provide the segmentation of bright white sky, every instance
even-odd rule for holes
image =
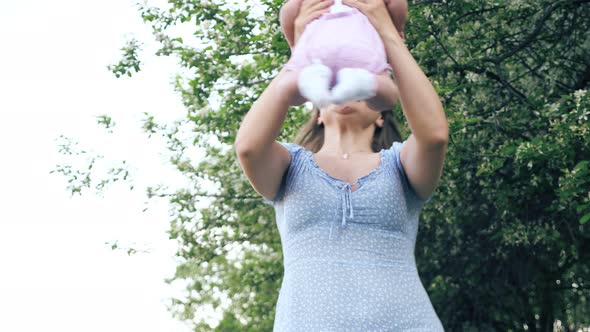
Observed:
[[[160,58],[153,55],[157,47],[147,25],[142,22],[132,0],[77,1],[73,0],[1,0],[0,5],[0,132],[1,159],[0,170],[0,331],[86,331],[126,331],[189,331],[187,324],[173,319],[165,306],[169,297],[182,295],[182,286],[170,287],[162,280],[174,274],[176,242],[168,239],[166,232],[169,226],[168,203],[162,200],[143,213],[146,199],[144,188],[149,185],[166,184],[172,188],[183,187],[183,177],[168,164],[165,143],[142,134],[140,121],[143,112],[152,113],[158,123],[169,123],[184,116],[185,110],[171,84],[173,76],[179,69],[174,58]],[[108,187],[103,198],[89,190],[70,199],[65,176],[48,173],[65,159],[58,152],[56,138],[61,134],[80,142],[80,147],[105,156],[100,162],[105,169],[124,159],[131,163],[136,191],[130,191],[127,184]],[[105,67],[118,61],[126,39],[131,35],[145,42],[140,58],[144,61],[141,73],[116,79]],[[95,115],[110,114],[117,124],[114,128],[115,134],[109,134],[96,123]],[[116,241],[121,245],[151,251],[128,256],[123,250],[112,250],[105,242]]]

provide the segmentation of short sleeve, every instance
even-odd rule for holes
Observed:
[[[279,189],[276,195],[272,200],[266,197],[262,196],[264,203],[274,206],[278,202],[283,199],[286,193],[288,193],[292,183],[301,169],[302,161],[302,153],[305,149],[301,146],[293,143],[278,142],[282,145],[288,150],[291,156],[291,160],[287,170],[283,176]]]
[[[405,171],[401,162],[400,155],[400,150],[405,144],[407,140],[405,140],[401,143],[395,141],[390,149],[393,157],[395,170],[398,172],[403,183],[404,188],[404,192],[406,196],[406,199],[408,199],[416,205],[416,206],[421,207],[427,203],[432,199],[434,193],[425,199],[419,198],[414,190],[410,184]]]

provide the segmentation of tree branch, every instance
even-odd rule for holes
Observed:
[[[580,78],[575,84],[574,86],[574,90],[577,90],[582,89],[586,87],[590,81],[590,64],[587,64],[584,73]]]
[[[546,7],[542,16],[537,22],[533,31],[526,39],[514,48],[503,55],[497,58],[485,58],[485,60],[498,64],[510,57],[524,48],[531,44],[540,33],[546,21],[557,7],[567,1],[563,0],[552,3],[550,6]]]
[[[258,200],[262,198],[259,196],[236,196],[226,195],[206,194],[193,194],[193,196],[206,197],[216,198],[233,199],[253,199]]]
[[[429,34],[435,38],[436,42],[440,45],[447,56],[454,62],[456,66],[461,66],[452,56],[448,51],[447,49],[442,43],[435,33],[430,30],[427,30]]]

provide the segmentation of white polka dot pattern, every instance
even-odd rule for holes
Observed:
[[[381,161],[378,167],[358,180],[358,189],[351,191],[350,184],[331,176],[316,164],[311,152],[296,144],[280,142],[291,153],[291,162],[276,197],[272,200],[263,197],[264,202],[274,206],[283,251],[284,275],[277,303],[273,332],[310,331],[445,331],[420,280],[416,267],[414,253],[420,210],[433,196],[420,200],[409,185],[399,158],[399,151],[403,143],[395,142],[391,148],[380,150]]]

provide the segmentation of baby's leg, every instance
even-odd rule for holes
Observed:
[[[386,70],[379,74],[375,74],[367,70],[359,68],[342,68],[337,75],[338,82],[332,91],[332,102],[335,104],[343,104],[350,101],[359,100],[366,100],[369,107],[376,111],[382,111],[392,108],[397,102],[399,95],[398,89]]]
[[[408,14],[408,5],[407,0],[384,0],[389,13],[392,19],[396,29],[399,33],[403,40],[404,38],[404,32]]]
[[[330,90],[330,85],[332,78],[332,70],[328,67],[322,64],[320,60],[314,59],[312,64],[305,67],[299,72],[298,83],[299,93],[313,103],[316,107],[321,108],[331,103],[332,101],[332,96]]]
[[[377,91],[377,86],[378,82],[374,73],[362,68],[341,68],[337,74],[337,83],[332,90],[332,102],[335,104],[343,104],[351,101],[368,99],[374,97]]]

